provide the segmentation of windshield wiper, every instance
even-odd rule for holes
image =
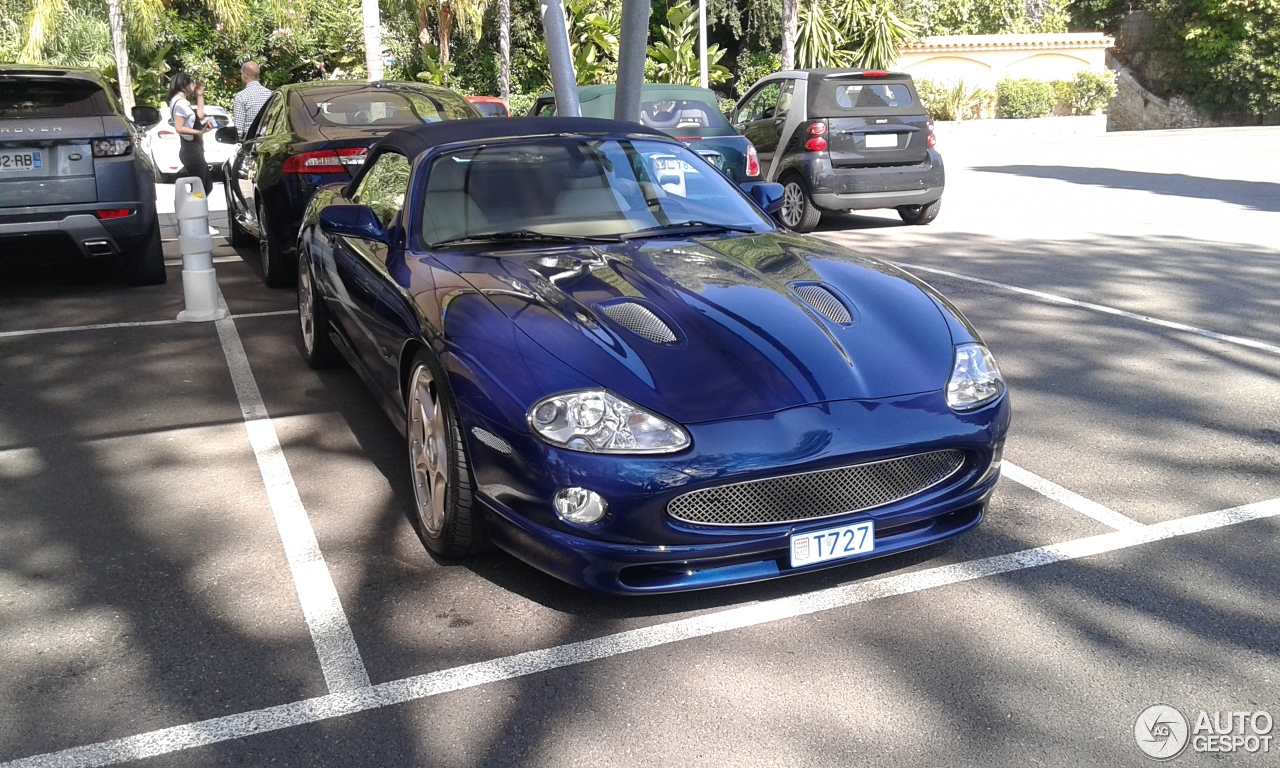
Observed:
[[[501,241],[511,241],[530,240],[550,242],[566,242],[570,243],[583,241],[596,242],[619,242],[619,237],[562,235],[540,232],[527,229],[477,234],[454,238],[432,243],[432,247],[476,243],[483,243]]]
[[[745,226],[715,223],[702,221],[689,221],[687,222],[675,223],[642,229],[620,235],[621,239],[625,240],[640,237],[660,236],[666,234],[686,234],[692,232],[729,232],[756,233],[755,229]]]

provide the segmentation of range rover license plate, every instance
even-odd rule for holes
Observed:
[[[42,153],[38,150],[0,150],[0,173],[7,173],[28,172],[42,168]]]
[[[792,535],[790,542],[790,563],[792,567],[807,566],[826,561],[839,559],[874,551],[874,524],[871,520],[858,523],[801,534]]]

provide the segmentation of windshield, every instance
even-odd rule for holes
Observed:
[[[329,90],[304,91],[300,96],[302,105],[310,119],[321,126],[408,126],[450,119],[470,118],[472,114],[460,97],[455,97],[457,103],[437,95],[363,86],[354,89],[336,92]]]
[[[729,180],[693,152],[667,141],[563,138],[484,146],[445,154],[433,161],[424,201],[423,240],[431,245],[514,232],[575,238],[616,237],[643,230],[692,228],[695,223],[732,230],[762,232],[774,229]]]

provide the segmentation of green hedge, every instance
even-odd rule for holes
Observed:
[[[1050,83],[1029,78],[1005,78],[998,82],[996,88],[996,109],[998,118],[1035,118],[1049,115],[1057,103],[1057,93]]]

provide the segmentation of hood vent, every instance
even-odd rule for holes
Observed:
[[[671,328],[649,309],[638,303],[630,301],[624,301],[598,306],[599,310],[613,321],[651,342],[662,344],[673,343],[678,340]]]
[[[828,289],[820,285],[814,284],[792,285],[792,287],[796,294],[812,308],[833,322],[841,324],[850,324],[853,320],[850,312],[843,302]]]

